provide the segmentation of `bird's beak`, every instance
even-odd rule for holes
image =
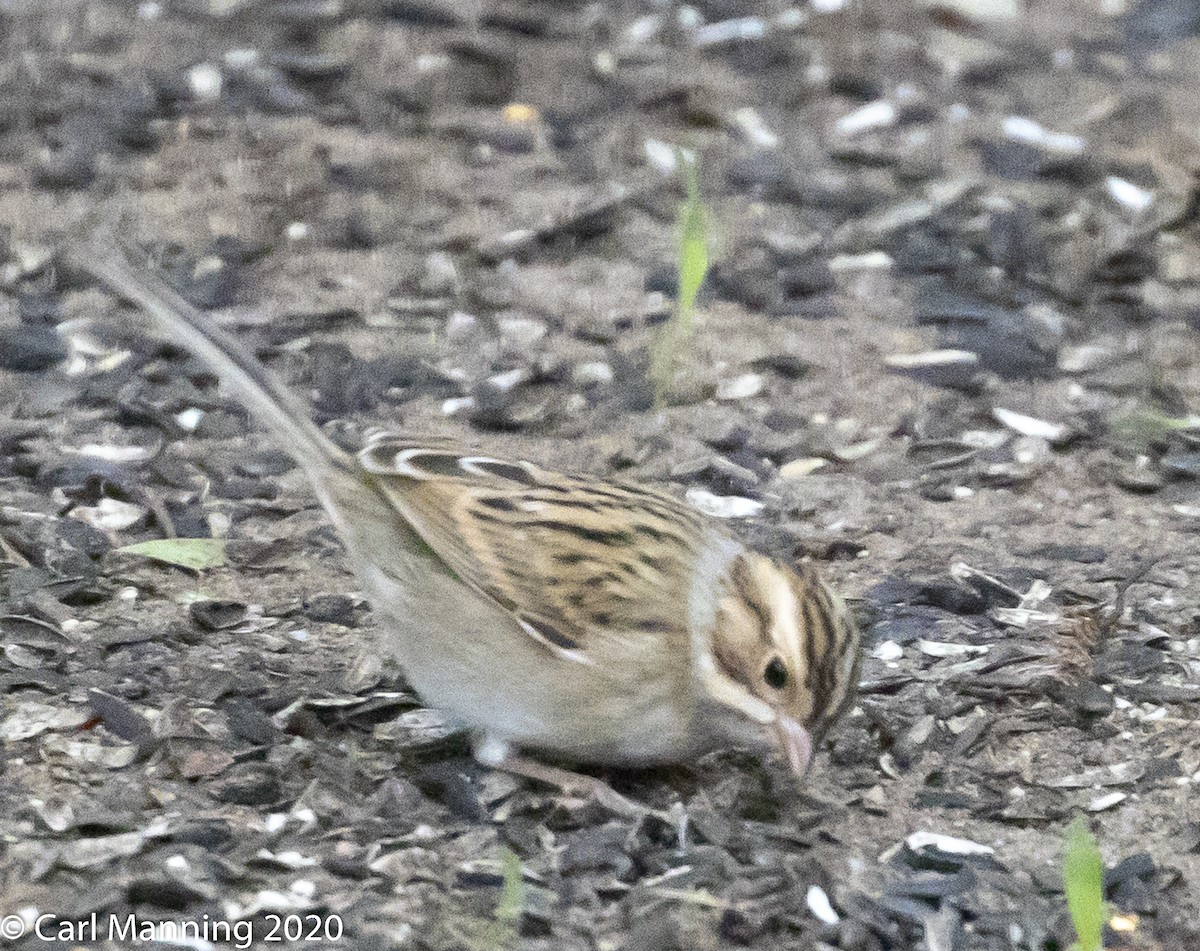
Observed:
[[[809,733],[796,719],[780,713],[776,720],[776,729],[780,750],[786,758],[794,774],[799,777],[804,777],[809,767],[812,755],[812,741]]]

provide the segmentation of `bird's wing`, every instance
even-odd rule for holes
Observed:
[[[667,495],[615,481],[583,478],[548,472],[526,462],[510,462],[387,437],[373,442],[358,456],[366,472],[435,553],[469,586],[487,596],[515,617],[528,635],[555,654],[585,664],[614,647],[614,641],[642,634],[686,641],[689,633],[687,607],[696,554],[706,539],[706,528],[696,511]]]

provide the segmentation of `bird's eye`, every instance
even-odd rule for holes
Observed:
[[[764,670],[764,680],[768,686],[776,690],[781,690],[787,685],[788,679],[788,672],[782,660],[778,657],[773,657]]]

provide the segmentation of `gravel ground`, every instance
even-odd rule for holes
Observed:
[[[1107,948],[1200,948],[1200,609],[1200,418],[1200,18],[1184,3],[1040,2],[1011,17],[1002,3],[576,3],[415,0],[13,1],[0,6],[0,883],[0,940],[47,918],[11,946],[135,947],[155,923],[201,931],[193,947],[492,949],[879,949],[1063,951],[1072,939],[1061,883],[1064,829],[1083,813],[1102,846],[1106,895],[1127,926]],[[247,342],[348,446],[373,427],[454,438],[471,447],[569,470],[628,476],[759,512],[735,528],[768,552],[815,561],[851,602],[868,642],[860,697],[803,783],[735,751],[669,769],[599,774],[656,813],[636,820],[479,767],[394,675],[353,683],[352,659],[375,625],[305,479],[192,358],[147,336],[141,319],[56,257],[62,240],[102,228]],[[694,150],[713,234],[712,267],[698,306],[696,340],[660,402],[649,379],[650,354],[675,297],[676,217],[684,194],[677,147]],[[117,549],[168,536],[228,538],[226,565],[187,572]]]

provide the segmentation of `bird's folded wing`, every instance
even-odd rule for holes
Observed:
[[[704,525],[694,510],[664,494],[620,483],[550,473],[530,464],[468,455],[404,441],[381,439],[361,452],[361,463],[408,522],[464,582],[511,613],[528,635],[560,658],[592,664],[639,637],[663,637],[687,644],[687,602],[695,554],[704,539]]]

